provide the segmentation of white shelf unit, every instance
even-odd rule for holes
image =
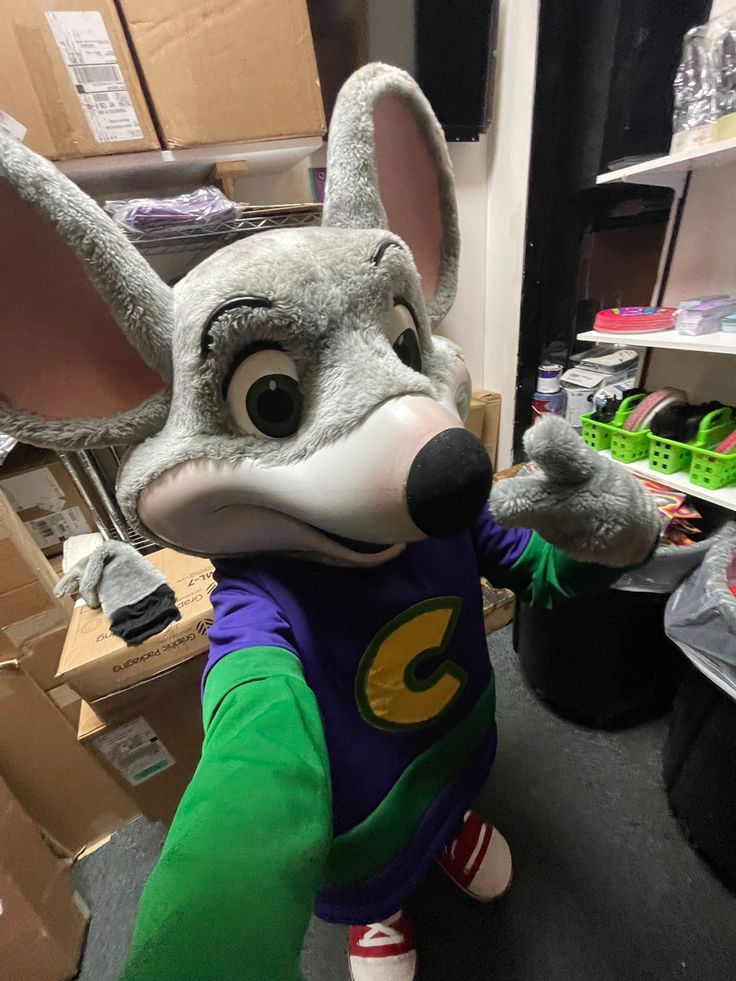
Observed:
[[[599,175],[597,179],[597,185],[625,182],[679,188],[688,172],[702,170],[736,162],[736,138],[733,138],[653,159]]]
[[[595,330],[587,331],[577,335],[577,340],[601,343],[609,343],[626,346],[706,353],[731,354],[736,355],[736,333],[719,332],[697,336],[680,335],[675,329],[670,330],[654,332],[608,333]]]
[[[635,473],[653,480],[673,489],[731,510],[736,511],[736,485],[717,490],[712,490],[692,484],[686,472],[681,472],[670,475],[666,475],[649,467],[647,460],[643,460],[629,464],[618,463]],[[610,459],[610,451],[601,451],[601,455]]]

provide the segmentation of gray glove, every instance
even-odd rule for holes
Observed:
[[[501,481],[494,486],[491,495],[491,509],[497,521],[505,527],[527,527],[536,531],[548,542],[575,560],[622,568],[642,562],[648,557],[658,540],[660,524],[654,499],[624,467],[589,449],[569,425],[558,417],[547,415],[524,434],[524,449],[537,468],[534,473]]]
[[[59,582],[55,588],[56,596],[62,596],[78,591],[88,606],[101,609],[110,620],[112,632],[132,646],[140,643],[163,630],[170,623],[179,619],[181,615],[175,604],[173,592],[162,573],[153,566],[129,544],[107,539],[90,554],[78,562]]]

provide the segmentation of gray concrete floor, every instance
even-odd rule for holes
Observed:
[[[495,820],[510,842],[515,864],[515,879],[508,896],[491,907],[480,907],[461,895],[438,873],[432,872],[413,901],[422,981],[732,981],[736,978],[736,900],[685,842],[668,807],[660,776],[660,759],[666,719],[614,734],[587,730],[556,718],[524,687],[511,646],[510,628],[491,637],[491,649],[498,676],[499,756],[478,808]],[[76,867],[77,886],[92,907],[92,919],[80,981],[118,981],[140,892],[165,837],[162,828],[139,819]],[[345,929],[314,920],[304,945],[303,968],[306,981],[348,981]]]

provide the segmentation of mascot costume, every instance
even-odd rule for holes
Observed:
[[[335,109],[329,140],[327,196],[322,227],[268,232],[228,245],[169,288],[96,204],[49,164],[10,138],[0,137],[0,210],[4,240],[0,270],[0,429],[32,444],[64,450],[127,444],[116,495],[128,520],[151,540],[212,559],[217,573],[209,658],[202,685],[205,734],[202,756],[143,897],[124,979],[128,981],[284,981],[299,977],[299,952],[311,913],[349,926],[349,965],[355,980],[411,981],[417,956],[404,904],[434,861],[469,895],[484,902],[503,894],[511,879],[510,851],[501,833],[470,809],[496,753],[494,682],[483,625],[480,575],[542,606],[599,591],[652,552],[659,527],[650,498],[624,469],[589,451],[563,420],[545,418],[526,435],[532,474],[492,484],[485,448],[462,427],[472,390],[459,349],[434,332],[451,306],[456,288],[459,241],[452,175],[443,135],[425,98],[408,74],[372,63],[347,80]],[[138,574],[139,555],[107,548],[86,591],[110,614],[145,609],[159,585]]]

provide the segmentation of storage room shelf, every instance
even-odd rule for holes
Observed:
[[[74,181],[84,186],[124,181],[132,187],[202,182],[215,163],[245,159],[248,163],[248,177],[283,173],[322,147],[322,137],[306,137],[260,142],[245,142],[171,150],[162,150],[73,159],[56,162],[59,169]]]
[[[688,171],[695,171],[736,162],[736,138],[734,138],[661,157],[599,175],[597,179],[597,185],[626,182],[676,187]]]
[[[601,343],[612,343],[624,346],[655,348],[712,353],[736,354],[736,334],[720,332],[698,336],[690,336],[679,334],[675,329],[667,331],[651,332],[608,333],[592,330],[577,335],[577,340]]]
[[[710,490],[691,483],[686,472],[665,475],[649,467],[648,462],[644,460],[630,464],[620,464],[635,473],[646,477],[673,489],[686,493],[692,496],[721,506],[736,511],[736,485],[717,490]],[[602,455],[610,459],[610,451],[601,451]]]

